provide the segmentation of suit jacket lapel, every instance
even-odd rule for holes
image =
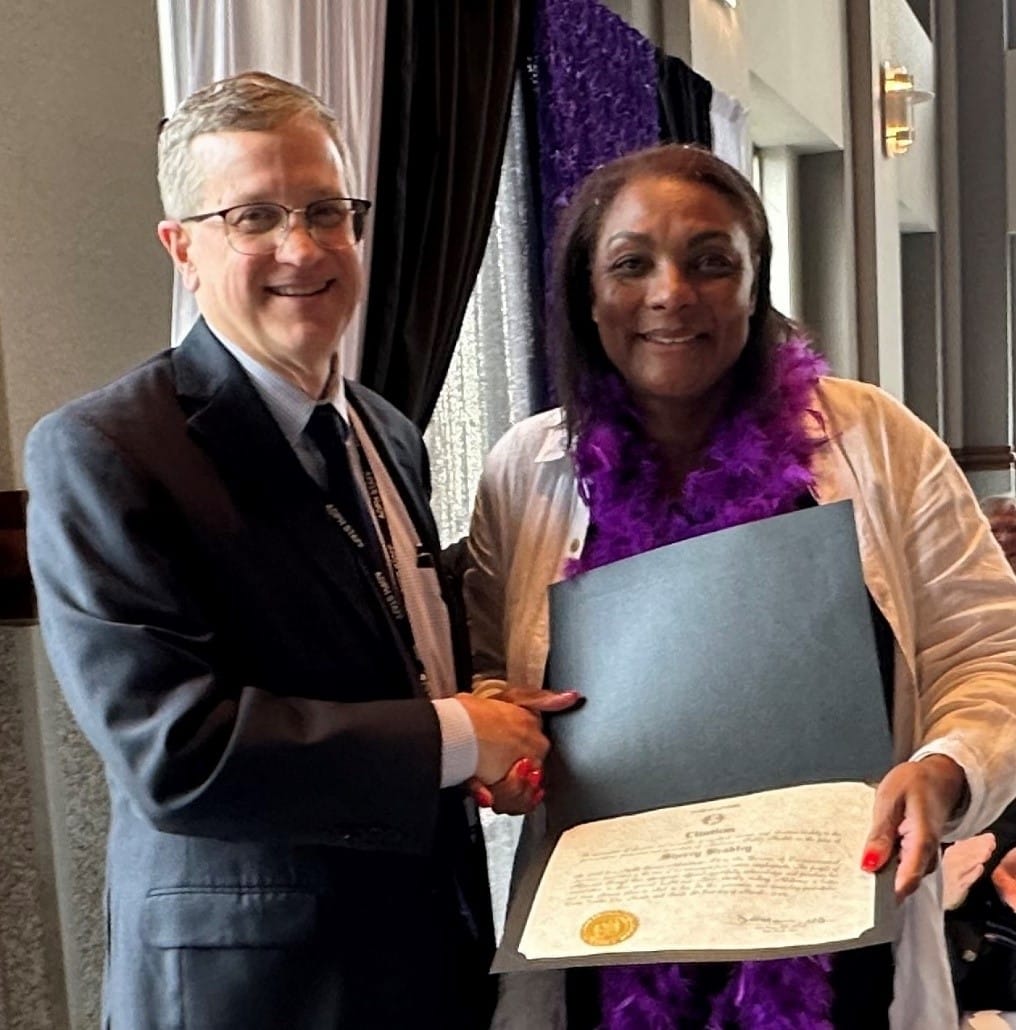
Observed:
[[[410,684],[416,685],[415,667],[381,598],[364,574],[362,564],[348,541],[326,514],[324,500],[242,368],[200,320],[172,356],[179,400],[188,417],[190,434],[216,464],[242,515],[260,512],[273,522],[294,552],[301,553],[315,573],[327,577],[335,591],[347,600],[349,618],[362,618],[365,630],[383,634],[403,654]]]
[[[190,434],[214,460],[224,481],[249,501],[256,498],[261,507],[277,508],[281,498],[294,495],[301,499],[311,497],[313,485],[244,371],[200,320],[172,355],[178,398],[187,416]]]

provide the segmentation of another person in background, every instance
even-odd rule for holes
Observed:
[[[1011,567],[1016,571],[1016,497],[1001,495],[986,497],[980,502],[982,510],[987,517],[993,533]]]
[[[339,126],[321,100],[300,87],[261,73],[245,73],[196,91],[168,120],[159,139],[159,179],[166,213],[157,233],[202,314],[187,338],[115,382],[43,419],[28,438],[29,547],[46,647],[72,710],[106,765],[112,808],[108,852],[109,947],[105,989],[106,1024],[120,1030],[186,1026],[190,1030],[482,1029],[492,1009],[492,931],[481,835],[465,780],[498,781],[519,757],[542,758],[548,744],[529,710],[455,691],[469,687],[467,642],[454,592],[432,560],[440,546],[428,507],[427,462],[418,431],[384,399],[342,378],[338,341],[363,291],[358,245],[369,205],[352,192]]]
[[[798,1028],[843,1027],[954,1030],[955,1008],[941,931],[941,884],[934,872],[943,835],[967,835],[994,818],[1008,799],[1016,761],[1016,585],[948,448],[906,409],[873,386],[830,378],[797,327],[771,307],[769,278],[771,243],[763,206],[749,182],[719,159],[697,148],[669,145],[638,152],[600,167],[585,180],[562,217],[557,236],[548,333],[562,409],[534,416],[509,431],[490,454],[480,486],[470,536],[472,567],[466,577],[477,690],[514,699],[543,683],[548,641],[547,586],[562,578],[668,543],[812,505],[852,499],[898,763],[879,785],[870,836],[858,862],[874,873],[898,854],[895,889],[904,913],[895,958],[889,947],[769,962],[609,968],[565,977],[543,973],[519,975],[505,989],[495,1026],[533,1029],[565,1026]],[[496,806],[517,811],[533,800],[513,777],[494,792]]]
[[[1007,1025],[1016,1026],[1016,897],[1016,803],[1011,803],[997,820],[979,835],[947,847],[942,858],[946,935],[959,1008],[963,1011],[1001,1010],[1009,1013]],[[1008,562],[1016,571],[1016,499],[1012,496],[992,496],[981,500],[981,507]],[[988,1012],[979,1017],[980,1025],[987,1026]],[[1010,795],[1016,795],[1016,780],[1010,786]]]

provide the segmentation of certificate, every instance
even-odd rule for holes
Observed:
[[[833,783],[784,788],[748,796],[660,810],[583,824],[562,833],[546,866],[518,947],[526,959],[550,959],[668,951],[678,939],[684,951],[725,953],[826,945],[832,941],[857,939],[875,926],[875,878],[861,871],[858,861],[870,821],[874,788],[860,783]]]
[[[554,689],[579,689],[587,699],[582,708],[548,719],[553,748],[546,762],[546,833],[520,865],[494,970],[668,960],[757,958],[822,952],[892,939],[896,922],[890,870],[873,877],[858,868],[870,822],[873,787],[892,763],[891,739],[873,631],[871,602],[864,587],[850,501],[812,508],[695,538],[613,563],[552,587],[549,680]]]

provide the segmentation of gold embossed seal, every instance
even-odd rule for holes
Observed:
[[[581,939],[587,944],[594,947],[608,947],[622,942],[633,936],[639,925],[639,919],[633,914],[623,910],[608,910],[592,916],[584,922],[580,931]]]

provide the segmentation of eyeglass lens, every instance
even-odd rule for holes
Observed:
[[[289,232],[290,212],[283,206],[266,202],[235,207],[226,214],[225,223],[230,243],[241,252],[251,254],[267,253],[281,245]],[[361,204],[344,199],[327,199],[312,203],[305,208],[303,214],[308,233],[317,244],[325,249],[337,250],[350,246],[362,238],[366,210]]]

